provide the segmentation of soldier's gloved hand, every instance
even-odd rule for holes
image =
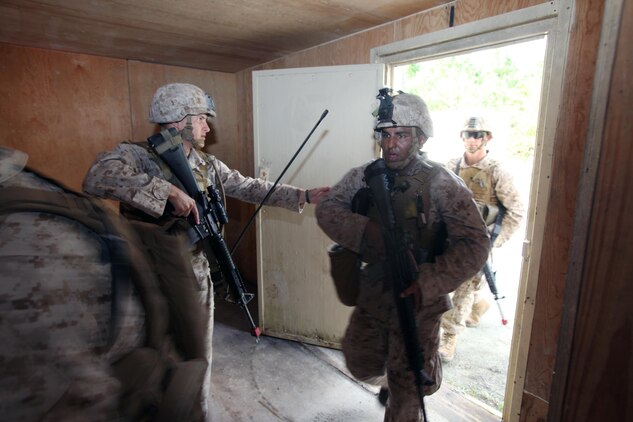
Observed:
[[[199,224],[199,217],[197,208],[194,199],[189,196],[177,187],[172,185],[169,193],[168,200],[172,205],[174,209],[173,214],[177,216],[186,217],[190,215],[188,214],[193,214],[194,219],[196,224]]]
[[[370,219],[365,227],[363,241],[362,260],[367,263],[375,263],[385,259],[385,247],[383,234],[381,225]]]

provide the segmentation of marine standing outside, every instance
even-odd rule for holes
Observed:
[[[481,269],[489,252],[489,237],[471,194],[462,181],[440,164],[430,162],[420,150],[428,138],[433,135],[433,124],[426,105],[419,96],[401,93],[393,96],[387,95],[383,100],[392,101],[393,108],[386,114],[379,110],[374,126],[386,165],[393,172],[398,189],[393,189],[392,200],[397,220],[417,262],[419,273],[417,280],[404,292],[417,298],[416,319],[420,344],[425,355],[424,370],[435,383],[424,388],[424,395],[433,394],[440,386],[442,377],[441,362],[437,353],[441,315],[451,306],[448,294]],[[342,347],[348,369],[359,380],[389,388],[384,420],[403,422],[422,420],[420,403],[405,351],[389,280],[386,276],[385,246],[380,221],[373,206],[363,215],[352,212],[352,201],[360,190],[367,187],[363,177],[368,163],[349,171],[316,208],[317,223],[332,240],[360,255],[365,263],[361,270],[359,295],[342,343]],[[425,253],[448,244],[442,253],[428,260],[421,259]]]
[[[505,210],[499,233],[492,247],[499,248],[516,232],[522,220],[524,209],[519,193],[514,185],[512,175],[504,169],[501,162],[488,156],[487,144],[492,140],[492,132],[483,117],[471,117],[466,121],[460,134],[465,150],[463,156],[449,161],[447,167],[461,177],[471,191],[480,211],[486,220],[491,233],[498,210]],[[490,303],[480,292],[486,282],[480,273],[471,279],[465,282],[456,289],[452,298],[454,307],[442,317],[442,337],[439,351],[443,361],[448,362],[454,358],[458,336],[465,327],[478,327],[482,315],[489,309]]]
[[[139,219],[167,227],[179,217],[187,217],[191,213],[198,223],[199,218],[194,199],[178,188],[172,174],[157,155],[148,147],[146,142],[136,143],[123,142],[111,151],[99,154],[83,182],[84,191],[97,197],[114,199],[120,201],[122,214],[131,219]],[[150,122],[160,124],[161,130],[174,127],[183,140],[184,151],[199,188],[203,192],[207,192],[207,187],[214,186],[227,196],[251,203],[259,203],[266,195],[274,183],[243,176],[237,171],[231,169],[214,156],[202,151],[207,134],[210,130],[208,119],[216,116],[215,106],[210,96],[197,86],[185,83],[172,83],[158,88],[153,97],[149,114]],[[208,368],[202,396],[203,408],[207,410],[210,397],[214,296],[213,285],[210,275],[210,265],[214,265],[214,258],[206,256],[202,249],[194,247],[191,253],[191,263],[198,283],[199,301],[207,311],[207,352]],[[318,188],[306,190],[280,183],[267,201],[267,205],[277,206],[298,212],[302,211],[306,203],[317,203],[330,188]]]

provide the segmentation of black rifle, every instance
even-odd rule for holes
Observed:
[[[207,193],[211,199],[209,202],[207,195],[199,189],[191,169],[185,156],[181,138],[175,128],[170,128],[148,138],[148,143],[168,166],[185,189],[186,193],[195,200],[200,221],[197,225],[192,214],[187,218],[193,229],[188,232],[191,243],[195,244],[200,242],[206,255],[210,259],[214,256],[219,265],[223,278],[227,282],[232,297],[245,313],[251,328],[251,334],[259,341],[261,330],[255,323],[250,313],[247,305],[254,295],[247,292],[242,279],[234,263],[221,233],[221,225],[226,224],[228,220],[225,210],[220,200],[217,188],[210,186]]]
[[[428,421],[425,410],[423,386],[434,385],[434,382],[424,370],[424,353],[419,344],[417,325],[415,315],[415,304],[413,295],[402,298],[401,293],[417,280],[417,265],[405,242],[403,230],[397,225],[391,199],[393,179],[383,159],[378,159],[368,166],[364,173],[366,181],[371,191],[374,203],[380,215],[382,226],[388,265],[387,269],[392,286],[392,290],[398,314],[400,326],[405,346],[410,368],[414,374],[414,379],[417,389],[421,408],[425,421]]]
[[[506,297],[504,296],[500,296],[496,285],[496,271],[492,271],[492,252],[491,252],[483,268],[483,272],[486,280],[491,292],[494,296],[495,302],[500,312],[502,325],[506,325],[509,321],[505,318],[500,301]],[[501,230],[501,226],[505,213],[505,207],[500,205],[499,210],[495,218],[491,234],[491,244],[494,244],[494,242],[498,236]]]

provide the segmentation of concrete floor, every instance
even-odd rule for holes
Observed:
[[[377,389],[354,380],[347,372],[340,351],[272,337],[262,336],[258,344],[250,335],[243,316],[238,306],[218,300],[216,304],[216,321],[214,339],[212,406],[212,421],[220,422],[257,421],[335,422],[348,421],[379,422],[383,420],[384,409],[376,399]],[[425,399],[428,419],[432,422],[499,421],[501,417],[453,391],[445,382],[437,393]]]

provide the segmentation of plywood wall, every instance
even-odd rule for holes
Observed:
[[[546,223],[543,229],[544,235],[536,298],[529,297],[525,300],[535,300],[535,306],[521,413],[530,420],[536,416],[542,417],[548,407],[560,328],[564,289],[569,259],[580,174],[589,122],[589,116],[603,4],[602,0],[577,1],[573,20],[566,66],[560,116],[556,131],[556,141],[554,145],[551,174],[551,192],[546,213]]]
[[[65,53],[0,44],[0,75],[0,117],[0,144],[23,150],[29,154],[29,165],[59,180],[73,188],[80,189],[83,178],[97,152],[110,147],[118,140],[128,139],[131,134],[131,125],[126,61],[93,56]]]
[[[529,354],[521,410],[521,420],[546,420],[558,339],[565,281],[580,172],[587,128],[596,53],[602,13],[603,0],[579,0],[576,5],[565,77],[561,118],[557,126],[557,140],[554,149],[551,192],[555,193],[549,200],[543,254],[536,298],[526,298],[535,302],[535,316],[531,332],[532,343],[530,349],[522,352]],[[371,48],[449,27],[449,6],[442,6],[362,33],[295,54],[290,55],[251,70],[369,63]],[[461,24],[543,3],[537,0],[490,2],[470,0],[454,1],[455,11],[455,25]],[[246,133],[250,133],[251,85],[250,70],[239,74],[239,100],[243,106],[243,116],[247,124]],[[241,132],[240,138],[245,141]]]
[[[83,178],[98,153],[110,149],[123,140],[143,141],[157,130],[157,126],[148,122],[148,109],[154,90],[164,83],[177,82],[194,83],[207,91],[216,101],[218,114],[208,139],[207,151],[217,155],[228,165],[248,174],[252,174],[252,142],[248,135],[240,138],[249,145],[245,148],[237,144],[241,113],[238,118],[236,74],[232,74],[137,62],[119,59],[0,44],[0,98],[0,144],[23,150],[29,154],[29,165],[79,191]],[[235,259],[246,279],[256,280],[254,237],[244,241]],[[231,243],[252,211],[251,206],[229,201],[231,221],[227,227],[227,243]]]
[[[609,67],[611,59],[597,61],[599,66],[604,66],[606,70],[600,74],[612,80],[599,88],[605,100],[596,100],[596,105],[604,105],[605,119],[591,120],[596,136],[591,138],[591,154],[586,155],[584,172],[591,173],[595,171],[595,186],[592,178],[584,184],[592,197],[592,205],[588,213],[586,247],[576,249],[584,251],[584,261],[579,259],[581,269],[576,297],[571,296],[568,288],[565,293],[566,308],[578,310],[574,323],[562,326],[573,332],[572,353],[566,366],[569,372],[558,409],[562,421],[596,420],[633,421],[633,404],[631,397],[633,386],[633,292],[631,285],[633,270],[633,183],[633,134],[633,50],[629,42],[633,39],[633,1],[614,1],[605,5],[610,22],[608,28],[619,28],[613,39],[606,37],[600,40],[601,48],[613,52],[613,68]],[[591,116],[600,116],[600,108],[596,107]],[[623,13],[609,13],[621,8]]]

